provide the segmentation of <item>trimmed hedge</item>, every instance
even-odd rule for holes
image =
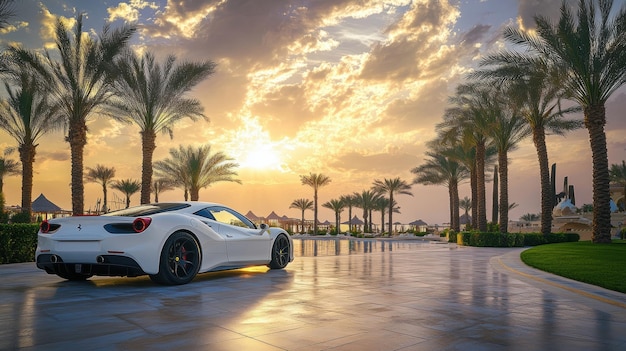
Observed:
[[[0,224],[0,264],[27,262],[33,262],[34,260],[37,243],[37,235],[39,228],[39,224]]]
[[[579,234],[575,233],[552,233],[546,236],[540,233],[519,233],[467,232],[456,233],[450,232],[448,242],[455,242],[459,245],[482,247],[514,247],[535,246],[544,244],[566,242],[577,242],[580,238]]]

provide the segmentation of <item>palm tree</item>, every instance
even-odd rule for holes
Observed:
[[[6,131],[17,143],[17,147],[22,165],[22,185],[21,212],[26,213],[29,219],[31,212],[34,166],[37,145],[40,138],[45,134],[61,127],[63,123],[58,114],[58,105],[52,105],[48,99],[48,94],[43,90],[37,77],[26,67],[20,63],[11,56],[5,66],[7,78],[5,82],[5,89],[7,93],[7,98],[0,101],[0,128]]]
[[[538,61],[543,65],[557,67],[567,72],[562,77],[562,84],[571,96],[583,108],[584,124],[588,131],[592,153],[593,207],[592,243],[611,243],[609,171],[606,136],[604,128],[606,123],[606,102],[616,90],[626,83],[626,37],[623,32],[626,27],[626,5],[618,10],[613,10],[613,0],[580,0],[576,17],[564,1],[561,7],[559,22],[553,24],[547,17],[535,16],[537,26],[536,35],[511,28],[506,29],[504,35],[508,40],[524,47],[525,52],[512,55],[513,62],[519,61],[523,67]]]
[[[459,210],[459,202],[458,187],[459,183],[469,177],[469,172],[465,166],[457,161],[446,156],[442,153],[432,152],[425,153],[428,157],[425,163],[411,170],[416,176],[414,180],[414,184],[435,185],[443,185],[447,186],[449,194],[450,222],[452,230],[460,231]]]
[[[550,234],[552,225],[553,196],[551,188],[548,154],[546,144],[546,132],[562,136],[566,132],[583,127],[582,121],[565,119],[566,115],[582,110],[578,105],[565,108],[561,107],[561,100],[565,98],[567,92],[560,82],[558,71],[552,69],[536,61],[534,66],[520,65],[512,62],[509,57],[516,55],[510,51],[505,51],[486,57],[481,63],[482,69],[476,72],[473,76],[494,83],[503,83],[508,85],[509,96],[523,118],[530,128],[539,163],[541,194],[541,232],[545,235]]]
[[[72,211],[76,216],[84,213],[83,153],[87,140],[87,123],[92,116],[96,115],[111,97],[113,77],[115,70],[114,60],[124,49],[135,30],[135,26],[125,25],[113,31],[106,25],[97,39],[83,33],[83,14],[78,14],[76,20],[76,26],[72,34],[59,17],[56,26],[56,45],[60,62],[56,61],[53,57],[57,57],[46,50],[43,56],[37,54],[13,45],[9,47],[9,52],[17,57],[22,62],[32,67],[39,75],[46,88],[51,104],[61,106],[61,113],[68,127],[66,139],[70,144],[71,160],[71,177]]]
[[[87,167],[87,173],[86,171],[85,181],[90,182],[98,183],[102,186],[103,194],[103,204],[101,210],[102,213],[106,213],[109,209],[107,206],[107,185],[110,184],[115,176],[115,167],[107,167],[98,163],[95,168]]]
[[[4,157],[0,159],[0,194],[3,193],[3,180],[5,176],[12,176],[20,174],[19,169],[19,163],[11,159],[6,158],[12,151],[14,149],[7,149],[4,153]]]
[[[350,221],[352,218],[352,209],[356,204],[356,200],[352,194],[347,194],[349,195],[342,195],[340,198],[348,209],[348,216],[349,220],[348,229],[349,227],[348,232],[352,232],[353,226],[352,228],[352,224]]]
[[[305,228],[305,216],[304,214],[306,210],[312,210],[314,205],[313,201],[304,198],[300,198],[293,201],[289,207],[290,208],[298,209],[301,210],[301,227],[302,233],[306,233]]]
[[[211,146],[207,145],[196,147],[189,146],[186,148],[181,145],[178,150],[174,148],[170,149],[170,154],[171,158],[156,162],[154,166],[158,177],[170,180],[178,186],[184,186],[189,192],[191,201],[199,201],[199,189],[207,187],[214,183],[222,181],[241,183],[239,179],[233,178],[238,174],[233,170],[239,165],[222,152],[211,153]]]
[[[142,139],[142,178],[141,203],[149,203],[151,191],[153,169],[152,164],[153,154],[156,147],[156,136],[159,132],[168,134],[173,138],[173,125],[186,117],[194,121],[200,118],[206,119],[201,103],[196,99],[186,98],[185,94],[206,78],[215,72],[215,63],[208,61],[199,63],[187,62],[176,64],[176,57],[172,55],[168,56],[162,65],[156,62],[153,53],[147,52],[140,59],[132,50],[126,50],[125,54],[121,56],[116,65],[119,72],[119,76],[114,85],[115,97],[110,101],[111,115],[125,121],[137,124],[140,128],[140,132]]]
[[[609,169],[610,175],[610,181],[620,185],[621,183],[624,188],[623,191],[623,206],[622,210],[626,210],[626,161],[622,160],[622,164],[611,164],[610,171]]]
[[[392,233],[392,219],[394,198],[394,194],[400,194],[414,196],[410,191],[411,187],[407,182],[398,178],[380,180],[376,179],[373,184],[373,189],[378,192],[387,194],[390,202],[389,207],[389,228],[389,235],[393,234]]]
[[[520,219],[521,220],[529,222],[531,222],[539,220],[541,217],[541,215],[540,214],[536,214],[528,213],[526,214],[521,216]]]
[[[130,197],[134,194],[140,190],[140,182],[136,180],[130,179],[123,179],[125,180],[116,181],[112,183],[112,188],[120,191],[124,193],[126,197],[126,208],[129,208],[130,204]]]
[[[331,200],[321,205],[324,207],[330,209],[334,212],[335,216],[336,230],[336,234],[340,234],[340,215],[343,210],[344,210],[345,206],[345,205],[341,199],[331,199]]]
[[[155,179],[153,183],[152,190],[154,193],[154,202],[157,203],[159,202],[159,194],[165,191],[172,190],[175,188],[174,184],[169,180],[161,178],[157,178],[159,179]]]
[[[371,219],[369,216],[370,211],[374,208],[379,197],[381,197],[380,192],[373,190],[364,190],[360,193],[354,193],[353,196],[356,202],[355,206],[360,208],[363,210],[364,232],[371,232]]]
[[[301,174],[300,178],[302,185],[307,185],[313,188],[314,192],[314,200],[313,198],[314,206],[314,227],[313,234],[317,236],[318,214],[318,191],[320,187],[327,185],[332,181],[329,177],[322,174],[311,173],[307,176]]]

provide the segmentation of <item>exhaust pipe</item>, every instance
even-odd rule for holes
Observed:
[[[104,263],[105,263],[105,257],[101,255],[99,255],[98,257],[97,255],[96,261],[101,264]]]
[[[50,261],[53,263],[57,263],[59,261],[59,257],[57,255],[53,255],[50,257]]]

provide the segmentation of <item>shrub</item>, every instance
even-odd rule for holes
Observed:
[[[488,232],[462,232],[457,235],[457,243],[460,245],[482,247],[522,247],[524,244],[523,234],[519,233],[510,233]]]
[[[452,231],[448,231],[447,236],[448,234],[448,242],[451,243],[457,243],[457,237],[458,233],[454,231],[450,230]]]
[[[35,252],[37,243],[37,233],[39,228],[39,224],[0,224],[0,264],[24,262],[30,262],[34,261]]]

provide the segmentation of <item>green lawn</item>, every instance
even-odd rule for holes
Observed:
[[[626,240],[616,240],[611,244],[593,244],[589,241],[540,245],[522,252],[521,259],[528,265],[544,271],[552,273],[575,280],[599,286],[612,290],[626,293]]]

